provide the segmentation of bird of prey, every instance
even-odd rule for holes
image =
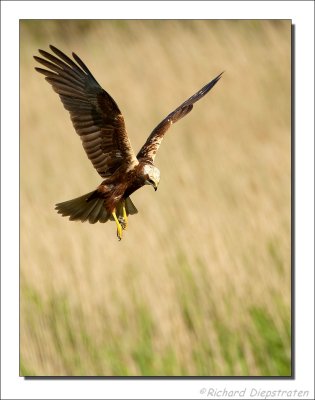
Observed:
[[[126,131],[123,115],[113,98],[100,86],[87,67],[76,54],[72,53],[73,60],[55,47],[50,44],[51,53],[42,50],[38,50],[42,57],[34,56],[35,60],[43,65],[46,69],[35,67],[36,71],[41,73],[59,96],[65,109],[69,111],[73,126],[80,137],[86,154],[99,174],[104,180],[96,189],[82,196],[71,200],[56,204],[56,210],[63,216],[69,216],[70,220],[88,221],[92,224],[98,222],[104,223],[111,219],[116,222],[118,239],[121,240],[123,232],[127,227],[129,215],[136,214],[137,210],[130,198],[131,194],[146,184],[151,185],[156,191],[160,180],[160,171],[154,164],[155,156],[165,134],[172,124],[178,121],[190,112],[194,104],[209,92],[221,77],[221,73],[178,107],[159,123],[149,136],[136,156],[133,150]]]

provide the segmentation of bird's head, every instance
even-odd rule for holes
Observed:
[[[152,185],[156,192],[160,179],[160,173],[159,169],[154,166],[155,165],[145,164],[143,169],[145,180],[145,184]]]

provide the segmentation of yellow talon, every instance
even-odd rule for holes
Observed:
[[[120,241],[122,238],[122,227],[119,222],[117,218],[115,210],[112,213],[112,215],[116,223],[117,229],[117,236]]]
[[[128,225],[128,219],[126,210],[125,205],[125,200],[123,203],[123,216],[124,222],[123,229],[126,230]]]

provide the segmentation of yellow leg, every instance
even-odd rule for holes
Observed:
[[[115,209],[112,213],[112,215],[116,223],[117,229],[117,236],[120,241],[122,238],[122,227],[119,222],[117,217],[116,214]]]
[[[125,224],[124,222],[123,229],[125,230],[127,229],[128,223],[128,219],[126,210],[125,205],[125,201],[123,201],[123,217]]]

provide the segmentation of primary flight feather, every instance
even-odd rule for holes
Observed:
[[[36,71],[40,72],[51,85],[53,89],[59,96],[66,110],[68,110],[74,127],[81,139],[85,152],[96,170],[104,180],[96,189],[80,197],[64,202],[56,204],[56,210],[64,216],[69,216],[71,220],[88,221],[92,223],[114,220],[117,226],[117,237],[121,240],[123,230],[127,228],[128,215],[136,214],[137,210],[129,197],[132,193],[146,184],[151,184],[156,191],[160,180],[160,172],[153,164],[157,151],[166,132],[171,125],[189,113],[195,103],[208,93],[221,77],[222,73],[183,103],[166,117],[152,132],[136,156],[132,148],[126,131],[124,119],[115,101],[98,83],[84,63],[76,54],[72,52],[73,60],[55,47],[50,45],[53,54],[39,49],[40,56],[34,56],[35,60],[46,68],[35,67]]]

